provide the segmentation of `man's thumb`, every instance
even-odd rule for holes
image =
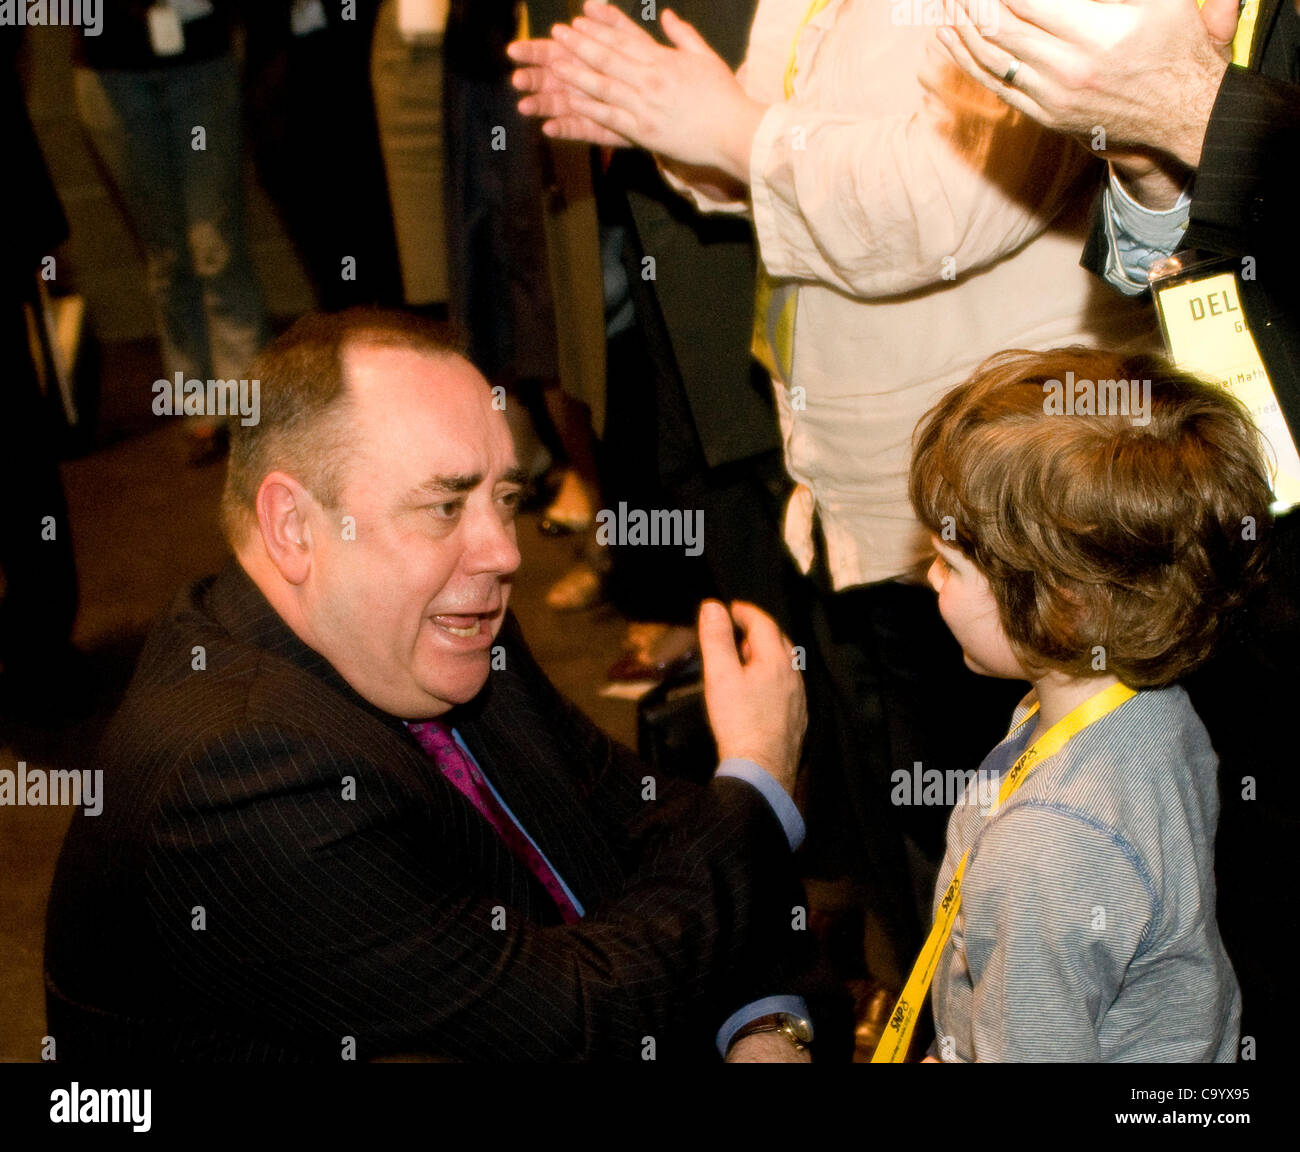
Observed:
[[[699,617],[699,633],[701,654],[706,678],[727,674],[740,667],[735,645],[732,619],[726,608],[717,600],[706,600],[701,606]]]
[[[1206,0],[1200,11],[1201,18],[1208,34],[1217,47],[1222,49],[1231,43],[1235,34],[1238,21],[1238,0]]]

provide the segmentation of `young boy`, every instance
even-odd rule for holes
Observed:
[[[918,426],[910,480],[911,501],[933,534],[937,557],[928,574],[944,618],[976,672],[1033,682],[1005,740],[988,755],[952,813],[934,907],[939,916],[964,856],[956,915],[932,984],[936,1042],[930,1053],[942,1060],[1232,1061],[1236,1055],[1241,997],[1216,925],[1213,850],[1218,811],[1217,758],[1179,680],[1208,657],[1221,624],[1260,578],[1271,497],[1258,435],[1243,409],[1222,390],[1178,373],[1160,360],[1073,348],[1044,353],[1002,352],[941,401]],[[1006,774],[1032,745],[1036,754],[1012,791]]]

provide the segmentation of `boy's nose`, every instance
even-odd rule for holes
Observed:
[[[933,590],[937,593],[941,590],[943,581],[942,568],[939,558],[936,557],[927,571],[926,578]]]

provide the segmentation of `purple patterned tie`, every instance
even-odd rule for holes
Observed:
[[[462,793],[494,828],[507,846],[531,871],[555,902],[565,923],[577,923],[581,916],[550,865],[497,800],[477,766],[456,741],[449,726],[440,719],[406,725],[427,755],[431,757],[446,779]]]

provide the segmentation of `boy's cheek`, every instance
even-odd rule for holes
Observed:
[[[938,606],[941,617],[945,625],[952,634],[960,641],[960,636],[959,629],[954,626],[954,616],[950,601],[950,597],[944,597],[941,592],[938,601]]]

